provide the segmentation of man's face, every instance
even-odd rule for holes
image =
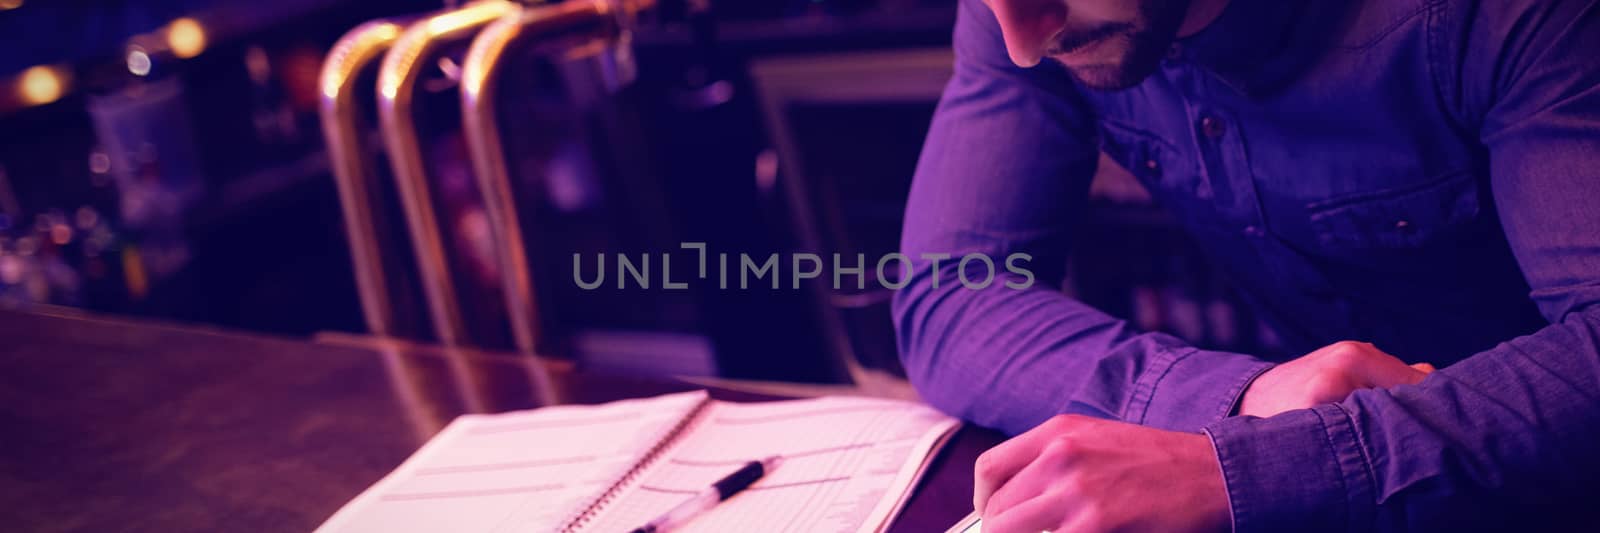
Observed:
[[[1061,62],[1083,85],[1102,90],[1121,90],[1136,85],[1156,70],[1166,50],[1175,38],[1192,0],[984,0],[998,17],[1010,56],[1020,66],[1032,66],[1046,57]]]

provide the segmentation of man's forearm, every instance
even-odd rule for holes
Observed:
[[[1267,365],[1245,355],[1197,351],[1168,335],[1138,333],[1126,324],[1071,299],[1045,284],[1059,279],[1070,244],[1067,236],[1083,209],[1100,154],[1095,116],[1069,74],[1058,68],[1019,69],[1009,60],[995,14],[980,0],[962,0],[953,36],[955,56],[952,78],[934,115],[908,198],[901,253],[915,260],[925,254],[946,254],[953,259],[980,252],[998,263],[1014,253],[1031,254],[1038,285],[1022,291],[1005,286],[1021,280],[1003,274],[984,290],[968,290],[956,275],[957,261],[945,260],[937,271],[921,260],[895,298],[895,317],[902,358],[914,384],[931,404],[967,419],[1017,434],[1058,413],[1076,413],[1194,431],[1226,414],[1238,396],[1239,388]],[[1014,138],[1026,131],[1026,143]]]
[[[1592,306],[1534,334],[1510,341],[1431,375],[1418,385],[1356,392],[1346,401],[1264,419],[1240,416],[1209,426],[1226,479],[1237,531],[1316,530],[1429,530],[1457,526],[1470,530],[1566,523],[1577,516],[1593,516],[1596,510],[1580,502],[1600,492],[1592,483],[1600,470],[1600,378],[1600,306]]]
[[[984,290],[971,290],[960,284],[955,265],[943,264],[938,271],[921,262],[908,286],[895,296],[895,312],[902,358],[912,382],[928,402],[957,416],[1016,435],[1057,414],[1079,414],[1127,421],[1161,428],[1194,431],[1229,414],[1247,382],[1270,365],[1247,355],[1198,350],[1166,334],[1136,332],[1130,325],[1064,295],[1052,287],[1036,286],[1022,291],[1005,286],[1003,278]]]

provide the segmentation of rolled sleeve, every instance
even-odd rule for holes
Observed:
[[[1153,427],[1191,431],[1227,417],[1234,411],[1246,388],[1254,379],[1274,365],[1251,356],[1183,347],[1159,351],[1134,384],[1134,390],[1123,419]]]
[[[1372,468],[1349,412],[1335,403],[1311,409],[1292,411],[1271,418],[1231,417],[1209,426],[1204,430],[1213,443],[1225,481],[1235,533],[1293,530],[1307,532],[1366,531],[1371,525],[1374,508],[1374,482]]]

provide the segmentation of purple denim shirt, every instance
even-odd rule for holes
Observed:
[[[1600,287],[1600,8],[1595,0],[1234,0],[1213,26],[1178,43],[1155,75],[1126,92],[1097,92],[1080,87],[1054,62],[1023,70],[1008,61],[994,16],[979,0],[962,0],[955,32],[956,69],[934,119],[912,188],[902,245],[903,254],[1030,254],[1037,281],[1058,280],[1101,151],[1131,171],[1195,238],[1300,354],[1343,339],[1367,341],[1410,362],[1428,361],[1442,368],[1417,385],[1357,392],[1344,401],[1264,419],[1229,416],[1247,384],[1273,363],[1255,356],[1198,349],[1165,334],[1141,332],[1042,283],[1019,292],[1001,282],[1023,280],[1008,272],[983,291],[964,288],[953,261],[920,262],[894,304],[902,358],[913,384],[931,404],[970,421],[1016,434],[1057,413],[1076,413],[1210,435],[1221,463],[1236,531],[1470,530],[1577,524],[1600,513]]]

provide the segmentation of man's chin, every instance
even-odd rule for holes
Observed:
[[[1116,47],[1103,46],[1096,50],[1084,50],[1082,55],[1067,54],[1052,57],[1064,66],[1084,87],[1101,91],[1118,91],[1128,89],[1140,84],[1159,69],[1166,50],[1170,44],[1171,39],[1155,39],[1149,33],[1133,33],[1120,39],[1122,46]]]
[[[1067,65],[1067,69],[1079,83],[1088,88],[1101,91],[1119,91],[1131,88],[1140,84],[1151,73],[1145,72],[1134,72],[1125,65],[1115,64],[1092,64],[1076,66]]]

